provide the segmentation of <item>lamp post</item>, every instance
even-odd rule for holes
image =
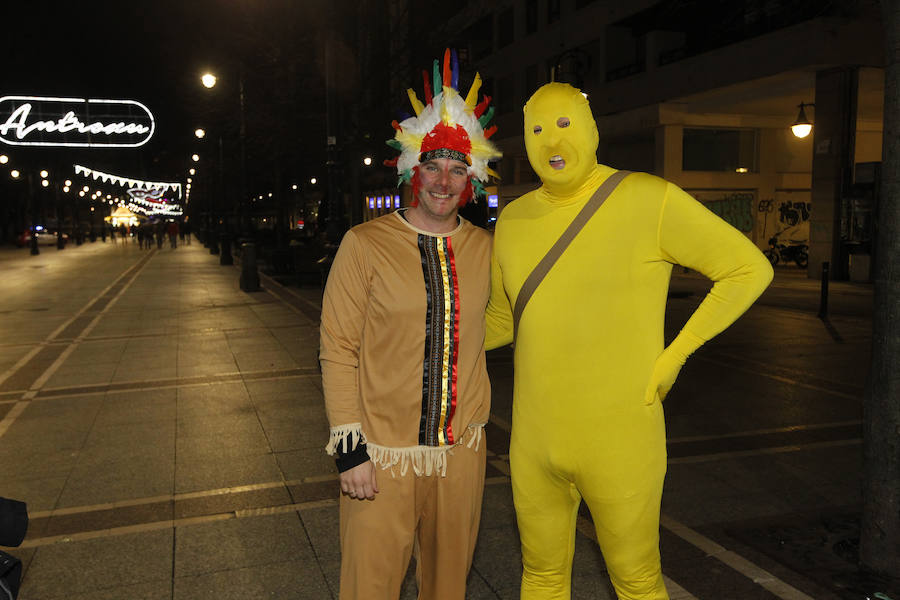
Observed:
[[[33,190],[33,176],[30,171],[27,175],[28,184],[27,188],[28,200],[30,205],[31,221],[30,250],[30,255],[36,255],[41,254],[38,247],[36,218],[37,206],[37,197]]]
[[[238,70],[239,131],[240,173],[240,185],[236,200],[231,208],[238,221],[237,227],[242,237],[246,237],[250,231],[246,213],[246,196],[247,192],[246,177],[246,118],[243,65],[239,63]],[[224,229],[220,233],[222,246],[228,246],[228,253],[220,256],[220,264],[227,265],[234,264],[230,254],[231,232],[228,220],[226,216]],[[224,178],[223,172],[224,168],[223,141],[220,133],[218,137],[219,153],[219,170],[220,190],[223,200],[225,195]],[[216,86],[218,78],[215,74],[208,72],[201,77],[201,82],[208,90]]]

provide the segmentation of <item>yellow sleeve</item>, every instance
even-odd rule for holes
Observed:
[[[485,350],[491,350],[512,343],[513,339],[513,320],[511,306],[503,285],[502,271],[495,253],[491,255],[491,289],[489,302],[485,314],[486,323]]]
[[[366,316],[369,282],[364,248],[356,234],[351,230],[345,234],[330,270],[323,297],[320,328],[320,360],[326,412],[331,429],[331,438],[327,450],[332,454],[339,444],[346,447],[348,441],[352,442],[347,450],[352,450],[360,439],[364,440],[361,430],[361,415],[358,390],[358,370],[361,339]]]
[[[712,288],[669,347],[682,361],[701,345],[725,329],[750,307],[772,280],[773,270],[767,259],[747,237],[710,211],[688,194],[673,184],[668,184],[659,222],[658,245],[665,260],[696,270],[715,282]]]

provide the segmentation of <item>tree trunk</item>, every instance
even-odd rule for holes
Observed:
[[[900,367],[900,239],[900,0],[881,0],[885,32],[886,54],[882,176],[880,200],[876,218],[875,281],[872,360],[865,393],[864,416],[864,478],[860,554],[861,567],[872,572],[897,577],[900,572]]]

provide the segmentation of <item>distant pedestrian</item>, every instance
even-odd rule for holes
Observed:
[[[163,238],[165,234],[165,221],[158,221],[156,224],[155,229],[157,249],[161,249],[163,242]]]
[[[182,229],[187,245],[191,245],[191,237],[192,227],[190,221],[186,220],[183,224]]]
[[[143,249],[144,245],[145,229],[142,225],[138,226],[136,235],[138,243],[140,249]]]
[[[171,248],[173,249],[177,248],[177,239],[179,232],[179,227],[178,222],[173,220],[167,224],[167,231]]]
[[[110,241],[114,244],[116,243],[115,228],[116,227],[109,227],[109,231]],[[102,229],[102,231],[106,231],[106,230],[108,226],[104,225]]]

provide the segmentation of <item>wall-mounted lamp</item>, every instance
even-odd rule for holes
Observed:
[[[805,107],[813,107],[816,105],[812,103],[805,103],[801,102],[799,105],[799,112],[796,120],[791,126],[791,130],[794,135],[799,138],[804,138],[808,136],[812,129],[812,124],[807,117],[805,113]]]

